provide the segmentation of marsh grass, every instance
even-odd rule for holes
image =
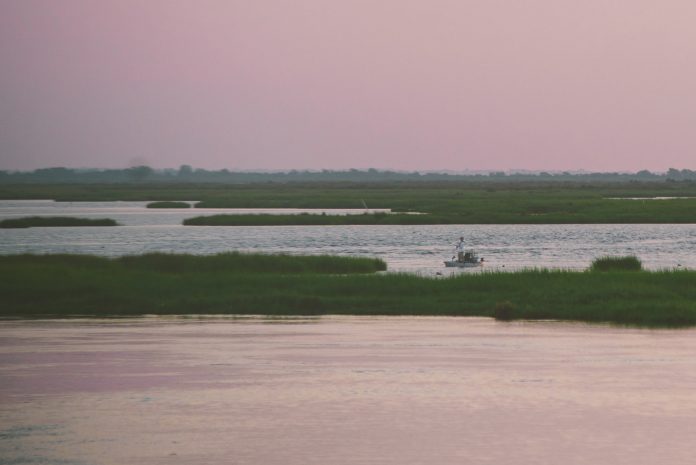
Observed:
[[[175,184],[157,183],[137,185],[132,184],[0,185],[0,199],[55,199],[60,201],[153,200],[171,201],[198,200],[197,207],[232,208],[363,208],[366,203],[371,208],[388,208],[395,212],[422,212],[430,215],[413,215],[403,220],[405,224],[501,224],[614,223],[696,223],[696,198],[688,198],[656,201],[646,200],[615,200],[619,197],[696,197],[696,183],[691,183],[511,182],[502,180],[498,182],[390,182],[368,183],[332,182],[297,183],[263,183],[239,185],[193,184]]]
[[[178,201],[158,201],[154,202],[151,202],[146,205],[146,208],[172,208],[176,209],[181,208],[189,208],[191,207],[190,203],[186,202]]]
[[[235,252],[230,252],[206,256],[182,254],[174,254],[154,253],[138,256],[125,256],[113,260],[127,268],[166,272],[190,273],[205,272],[265,273],[269,274],[288,273],[349,274],[354,273],[369,273],[386,270],[386,263],[380,259],[357,257],[346,257],[322,255],[312,256],[296,256],[281,254],[250,254]]]
[[[590,271],[642,271],[642,263],[636,256],[624,256],[620,257],[614,256],[606,256],[595,259],[590,266]]]
[[[406,274],[327,273],[310,257],[312,264],[299,272],[278,268],[275,256],[265,257],[274,261],[251,272],[247,266],[225,264],[225,260],[238,261],[248,257],[199,257],[155,255],[112,259],[75,255],[20,255],[0,257],[0,293],[3,297],[2,315],[25,317],[87,315],[100,316],[120,316],[150,314],[236,314],[303,315],[343,314],[358,315],[409,315],[494,316],[518,319],[554,319],[653,327],[679,327],[696,325],[696,271],[611,271],[604,273],[538,270],[475,273],[435,279]],[[288,257],[279,260],[305,261],[307,257]]]
[[[117,226],[118,224],[114,219],[96,219],[65,217],[46,217],[34,216],[32,217],[27,217],[7,219],[0,221],[0,228],[19,228],[42,227],[65,227],[88,226]]]
[[[438,216],[428,215],[392,214],[378,212],[353,215],[335,215],[303,213],[294,215],[250,214],[242,214],[201,216],[183,220],[183,224],[189,226],[269,226],[320,225],[405,225],[428,224],[442,224],[449,221]]]
[[[284,273],[299,274],[305,273],[328,274],[370,273],[386,270],[386,263],[380,259],[363,257],[345,257],[324,255],[308,256],[296,256],[281,254],[251,254],[234,252],[211,255],[202,255],[154,253],[113,258],[74,254],[55,254],[41,255],[29,254],[0,256],[0,265],[17,265],[56,266],[68,269],[83,268],[90,268],[114,271],[121,269],[127,271],[144,271],[162,273],[194,274],[219,272],[224,273],[253,273],[280,274]]]

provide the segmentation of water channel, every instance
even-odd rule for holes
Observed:
[[[250,252],[305,254],[332,254],[352,256],[372,256],[384,259],[391,271],[413,272],[429,275],[445,271],[442,261],[451,258],[455,243],[460,236],[486,260],[488,270],[512,270],[531,267],[546,268],[586,269],[594,258],[606,255],[637,255],[648,269],[696,268],[696,224],[510,225],[352,226],[294,226],[230,227],[182,226],[183,218],[221,213],[267,213],[288,212],[284,209],[146,209],[146,202],[67,202],[39,201],[0,201],[0,219],[24,216],[70,216],[96,218],[105,217],[116,219],[122,226],[117,227],[0,229],[0,254],[25,253],[86,253],[111,256],[157,252],[210,254],[232,250]],[[312,212],[319,213],[357,214],[364,210],[295,210],[290,213]]]

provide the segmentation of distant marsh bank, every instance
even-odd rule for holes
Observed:
[[[190,202],[174,201],[157,201],[155,202],[151,202],[146,205],[146,208],[151,208],[155,209],[162,208],[160,209],[175,208],[173,209],[182,208],[190,208],[191,206]]]
[[[450,220],[445,217],[434,215],[391,214],[379,212],[349,215],[321,214],[302,213],[294,215],[270,214],[225,214],[195,217],[183,220],[183,224],[189,226],[294,226],[331,225],[414,225],[449,224]]]
[[[402,218],[405,224],[583,224],[632,223],[696,223],[696,182],[587,182],[501,182],[390,182],[368,183],[330,182],[233,184],[171,184],[163,183],[41,185],[31,184],[0,185],[0,199],[53,199],[61,201],[101,201],[124,200],[159,201],[169,202],[197,200],[196,207],[225,208],[290,208],[391,209],[394,213],[421,212],[429,215],[411,215],[415,218]],[[648,200],[625,201],[618,198],[673,197],[659,202]]]
[[[35,216],[28,217],[5,219],[0,221],[0,228],[19,228],[42,227],[61,227],[104,226],[118,226],[118,223],[112,219],[96,219],[65,217],[56,217]]]

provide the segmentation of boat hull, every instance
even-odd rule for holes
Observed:
[[[449,261],[445,261],[444,263],[446,267],[468,268],[478,267],[482,266],[482,263],[478,261],[476,262],[459,262],[455,260],[451,260]]]

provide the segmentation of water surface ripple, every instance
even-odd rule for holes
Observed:
[[[0,331],[0,463],[93,464],[214,464],[263,465],[424,464],[514,464],[617,465],[692,464],[696,449],[692,434],[696,418],[696,330],[643,330],[547,322],[498,323],[484,318],[381,318],[325,317],[318,319],[184,319],[162,318],[74,321],[4,321]]]

